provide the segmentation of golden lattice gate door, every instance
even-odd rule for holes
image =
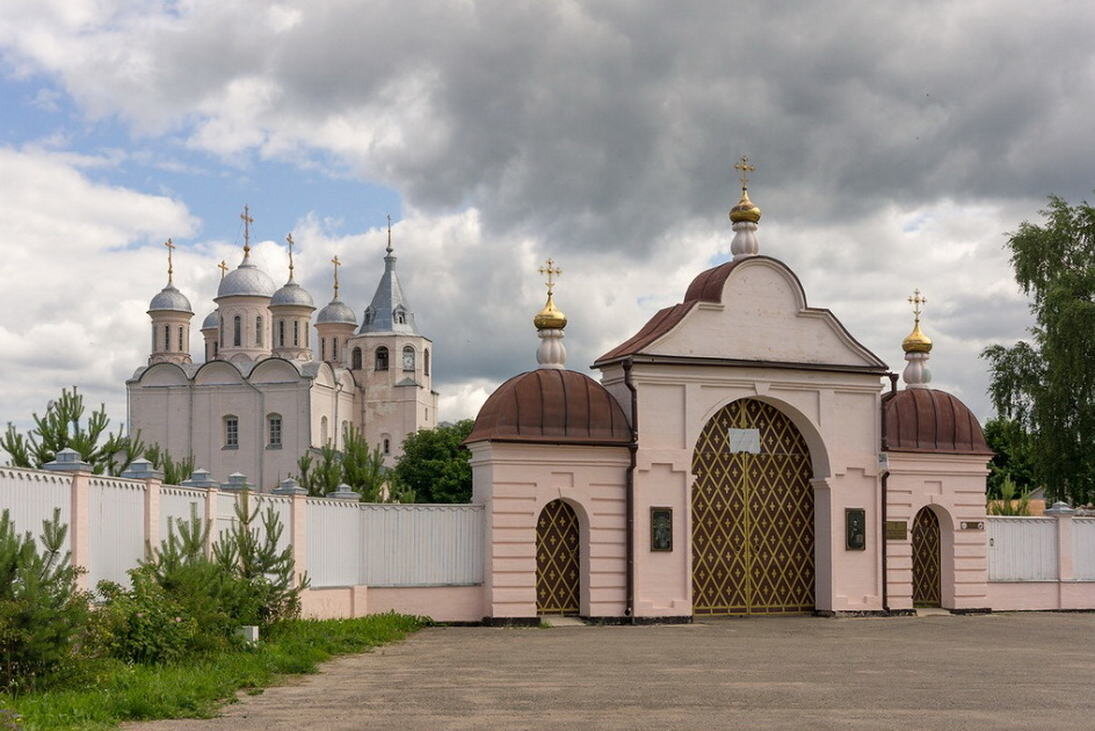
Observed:
[[[698,614],[764,614],[806,612],[815,609],[814,524],[814,500],[810,481],[812,469],[808,446],[790,419],[775,407],[754,399],[742,399],[725,406],[707,424],[698,439],[693,457],[694,482],[692,492],[693,611]]]
[[[941,603],[940,534],[940,525],[935,513],[930,507],[924,506],[915,516],[912,533],[913,571],[913,606],[924,607],[939,607]]]
[[[537,546],[536,601],[538,614],[577,614],[579,610],[580,571],[579,566],[579,531],[577,515],[572,507],[561,500],[554,500],[546,505],[541,512],[537,525]]]

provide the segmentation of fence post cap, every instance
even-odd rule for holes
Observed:
[[[354,500],[359,500],[361,495],[359,492],[355,492],[348,484],[342,483],[337,486],[335,491],[326,496],[335,499]]]
[[[181,486],[200,488],[206,488],[215,487],[219,484],[212,479],[209,471],[202,468],[194,469],[188,479],[181,481]]]
[[[279,486],[272,491],[273,494],[286,495],[307,495],[307,490],[299,485],[297,481],[291,477],[283,480],[279,483]]]
[[[1045,514],[1054,516],[1061,515],[1072,515],[1076,513],[1076,510],[1063,501],[1057,501],[1050,508],[1045,510]]]
[[[132,461],[127,469],[121,473],[121,477],[129,479],[162,479],[165,474],[161,471],[156,469],[150,461],[142,457]]]
[[[252,488],[252,485],[247,482],[246,475],[236,471],[228,476],[228,481],[221,484],[221,488],[225,490],[248,490]]]
[[[84,461],[79,452],[71,448],[64,448],[56,453],[53,461],[46,463],[42,465],[43,469],[54,471],[91,471],[91,465]]]

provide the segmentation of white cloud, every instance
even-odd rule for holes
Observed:
[[[0,330],[0,368],[5,373],[0,398],[5,407],[2,419],[25,422],[62,388],[76,384],[84,387],[92,404],[105,400],[116,419],[124,415],[122,382],[145,357],[147,302],[165,281],[162,239],[193,233],[198,224],[182,202],[92,182],[69,159],[39,150],[23,151],[0,147],[0,220],[5,221],[5,241],[0,259],[0,310],[9,314]]]

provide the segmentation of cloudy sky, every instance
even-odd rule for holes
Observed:
[[[765,213],[759,233],[762,252],[785,260],[800,274],[811,304],[830,307],[856,336],[898,370],[903,366],[899,344],[912,325],[905,297],[917,286],[928,294],[925,328],[937,343],[932,362],[936,384],[960,394],[982,418],[990,416],[981,348],[1022,337],[1030,321],[1002,248],[1008,232],[1037,212],[1050,192],[1078,202],[1095,188],[1092,112],[1095,108],[1095,4],[1007,2],[588,2],[303,0],[283,3],[212,0],[5,0],[0,6],[0,214],[4,226],[0,262],[0,419],[24,422],[64,385],[76,384],[119,419],[124,413],[124,380],[147,357],[147,301],[165,283],[164,238],[176,241],[176,280],[202,318],[211,309],[220,259],[239,262],[241,206],[252,206],[258,260],[279,280],[285,276],[284,233],[299,242],[298,271],[321,303],[330,297],[330,257],[342,257],[345,299],[361,313],[383,268],[384,214],[392,213],[400,274],[421,328],[433,338],[443,419],[471,416],[496,383],[535,364],[531,316],[543,302],[537,264],[552,255],[564,269],[557,300],[571,318],[567,341],[573,367],[580,369],[635,330],[658,308],[678,301],[694,274],[729,257],[727,210],[738,198],[733,161],[747,153],[758,165],[750,191]]]

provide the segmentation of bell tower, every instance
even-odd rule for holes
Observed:
[[[379,444],[385,457],[385,464],[392,465],[401,452],[401,445],[406,435],[437,425],[437,393],[432,389],[433,342],[418,331],[414,313],[410,307],[396,272],[396,257],[393,250],[391,219],[389,215],[383,274],[357,333],[347,343],[348,358],[344,361],[351,369],[358,383],[364,385],[363,412],[364,435],[370,446]]]

